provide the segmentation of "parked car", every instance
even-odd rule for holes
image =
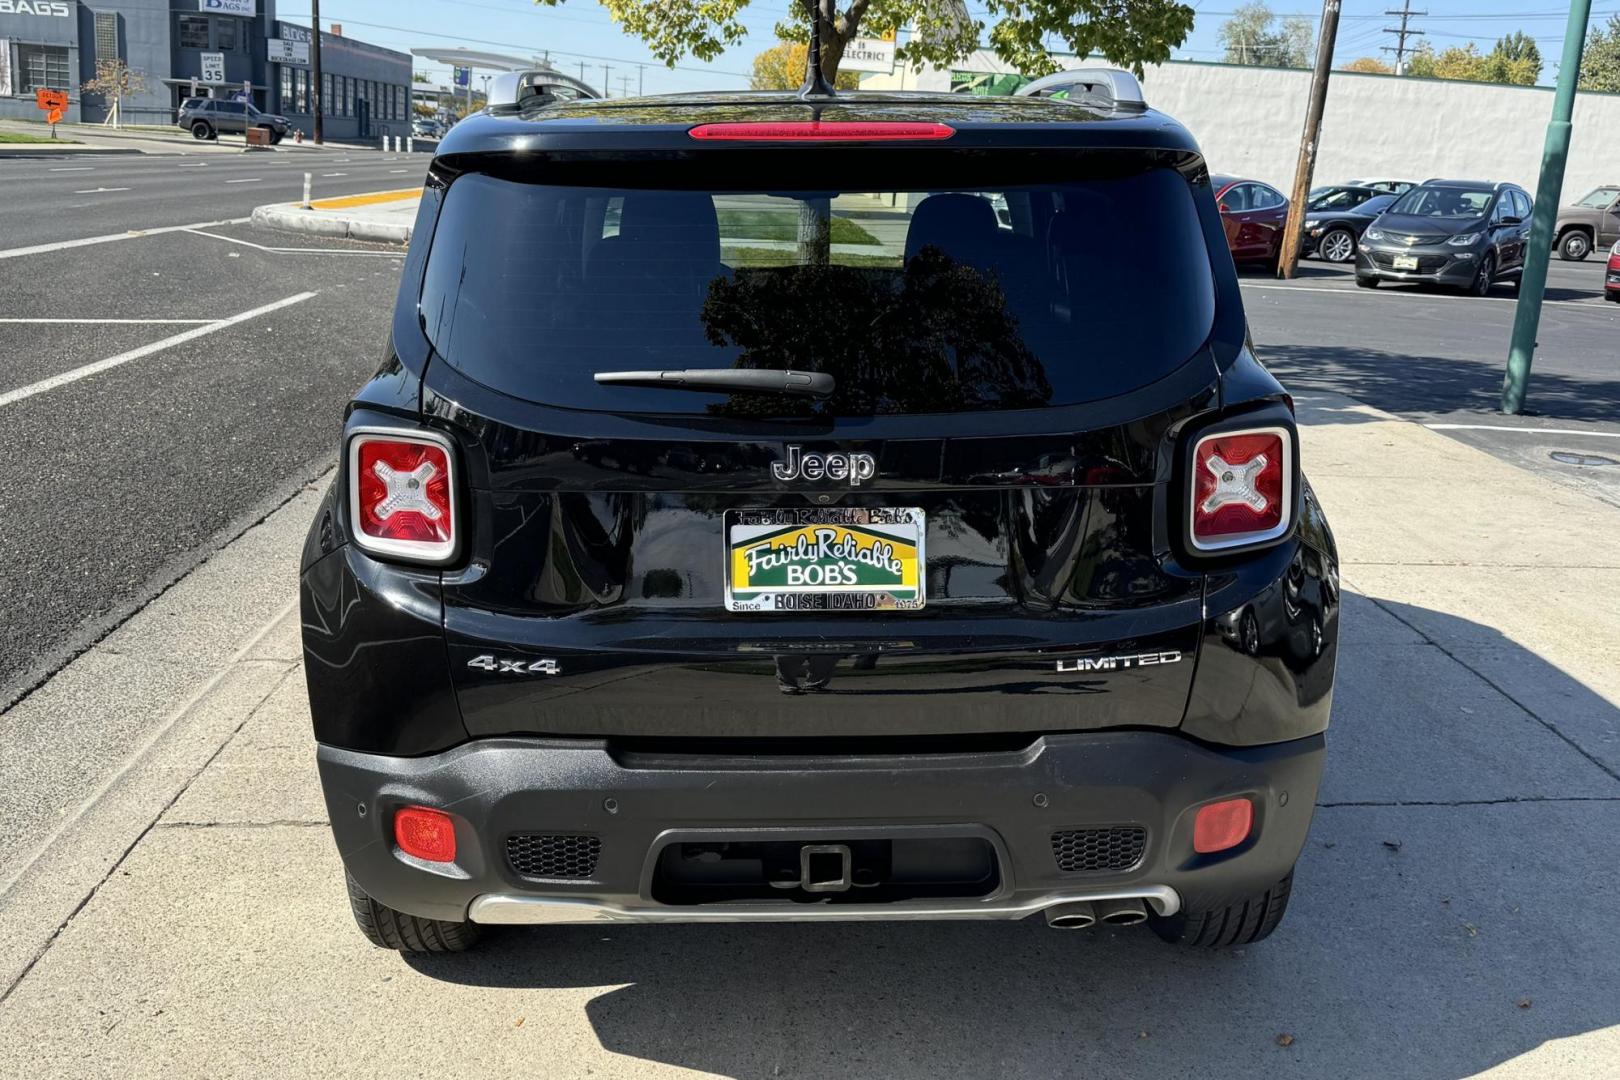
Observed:
[[[1312,209],[1307,211],[1301,230],[1301,256],[1308,256],[1314,254],[1326,261],[1337,263],[1349,262],[1354,258],[1358,242],[1365,229],[1397,200],[1398,195],[1380,194],[1345,209]]]
[[[1607,185],[1595,189],[1578,201],[1559,210],[1555,228],[1555,248],[1563,259],[1578,261],[1583,260],[1595,249],[1606,246],[1620,239],[1620,185]]]
[[[1301,467],[1291,398],[1251,351],[1238,276],[1207,247],[1222,220],[1196,141],[1121,72],[1071,71],[1029,85],[1084,89],[1067,99],[746,93],[533,105],[493,84],[491,106],[452,129],[431,167],[381,366],[342,412],[341,467],[318,509],[301,560],[302,640],[321,780],[358,927],[377,946],[428,953],[468,948],[482,924],[958,918],[1015,919],[1039,913],[1055,928],[1145,922],[1168,941],[1203,947],[1256,942],[1281,919],[1319,788],[1339,634],[1335,540]],[[831,240],[876,205],[893,240],[864,246]],[[760,237],[795,233],[808,215],[827,222],[806,245],[760,246]]]
[[[1605,299],[1616,302],[1620,302],[1620,240],[1610,249],[1606,271],[1605,284]]]
[[[248,129],[254,127],[267,129],[272,144],[281,142],[290,129],[289,120],[279,115],[263,113],[250,103],[197,97],[187,99],[181,104],[176,125],[191,132],[196,139],[212,139],[223,133],[245,134]]]
[[[1362,287],[1376,287],[1381,281],[1437,283],[1483,296],[1498,279],[1516,283],[1522,273],[1532,201],[1523,189],[1512,183],[1450,180],[1430,180],[1400,196],[1375,223],[1364,230],[1357,252],[1356,281]]]
[[[1374,187],[1354,185],[1336,185],[1319,187],[1311,190],[1307,199],[1306,210],[1341,210],[1355,207],[1368,200],[1388,193]]]
[[[1262,182],[1213,174],[1210,179],[1232,258],[1237,263],[1260,263],[1275,266],[1280,255],[1283,231],[1288,211],[1288,199],[1278,191]]]
[[[1383,193],[1396,194],[1402,194],[1414,187],[1418,186],[1416,182],[1407,180],[1380,178],[1354,179],[1347,182],[1347,186],[1371,187]]]

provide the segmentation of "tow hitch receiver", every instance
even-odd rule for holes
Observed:
[[[852,882],[852,856],[850,846],[843,844],[807,844],[800,848],[800,885],[806,892],[815,893],[843,892],[850,889]]]

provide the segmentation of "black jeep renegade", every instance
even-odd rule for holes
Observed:
[[[302,562],[302,630],[321,778],[356,917],[372,942],[402,950],[461,950],[483,924],[1043,917],[1058,928],[1145,921],[1165,939],[1203,946],[1257,941],[1281,920],[1317,793],[1334,676],[1339,606],[1335,542],[1301,470],[1291,398],[1250,352],[1238,284],[1199,147],[1181,126],[1144,106],[1129,75],[1089,72],[1048,96],[738,94],[563,103],[521,93],[454,128],[433,163],[400,287],[385,362],[347,408],[339,475],[318,514]]]

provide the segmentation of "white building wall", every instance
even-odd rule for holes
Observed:
[[[1336,72],[1332,75],[1314,178],[1317,184],[1374,176],[1422,180],[1435,177],[1514,181],[1534,192],[1553,95],[1550,88],[1517,87]],[[1310,75],[1305,71],[1184,62],[1149,67],[1142,81],[1149,104],[1181,121],[1201,144],[1211,170],[1263,180],[1286,191],[1292,180],[1303,125]],[[1601,184],[1620,183],[1620,94],[1578,93],[1564,193],[1570,200]],[[920,74],[866,77],[862,89],[949,90],[949,72],[931,69]],[[982,51],[954,66],[959,71],[1005,71],[995,54]],[[1066,67],[1100,64],[1064,57]]]

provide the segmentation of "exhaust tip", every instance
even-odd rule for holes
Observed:
[[[1058,915],[1048,920],[1049,926],[1056,929],[1084,929],[1093,926],[1097,920],[1090,915],[1086,914],[1070,913],[1072,914]]]
[[[1102,921],[1109,925],[1116,926],[1123,926],[1134,925],[1147,921],[1147,915],[1145,911],[1140,909],[1122,909],[1108,912],[1102,917]]]

